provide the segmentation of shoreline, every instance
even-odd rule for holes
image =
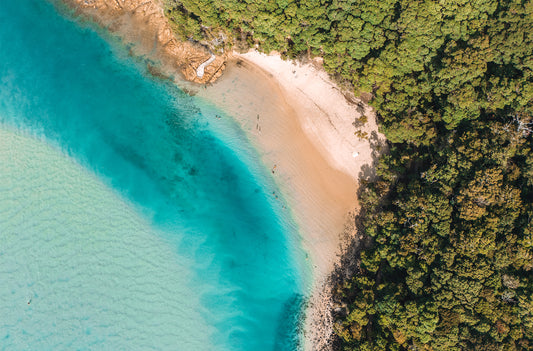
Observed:
[[[228,112],[241,127],[260,156],[262,163],[271,170],[274,179],[286,199],[294,219],[299,228],[302,246],[310,255],[313,277],[304,326],[304,350],[327,349],[333,330],[329,279],[340,262],[341,247],[348,237],[355,236],[354,217],[358,209],[357,196],[359,173],[364,165],[372,166],[374,149],[370,141],[361,141],[354,135],[355,129],[362,129],[370,135],[374,131],[378,136],[374,115],[368,108],[364,110],[348,101],[329,79],[326,73],[315,68],[312,64],[302,65],[283,60],[278,56],[268,56],[257,53],[237,54],[229,61],[224,75],[203,90],[186,83],[195,94]],[[367,114],[369,121],[363,128],[356,128],[350,119],[363,113]],[[315,93],[323,95],[320,101],[310,100]],[[287,71],[297,71],[296,75],[283,75]],[[261,67],[255,61],[256,57],[260,57]],[[358,152],[359,156],[353,157],[353,150]],[[352,162],[346,167],[343,162]]]
[[[161,0],[129,0],[125,1],[111,0],[50,0],[53,2],[64,6],[73,11],[75,15],[94,22],[114,34],[119,36],[124,43],[130,44],[130,52],[132,56],[142,57],[150,61],[160,63],[157,74],[172,77],[178,74],[187,80],[200,84],[207,84],[213,82],[223,74],[228,54],[214,56],[207,48],[191,41],[180,41],[176,38],[168,21],[164,14],[164,7]],[[206,66],[200,76],[197,71],[202,64],[210,60],[213,55],[214,59]]]
[[[119,2],[111,0],[61,0],[77,13],[100,24],[127,44],[132,44],[131,55],[146,58],[151,74],[171,77],[177,86],[212,103],[230,114],[241,127],[252,144],[258,152],[265,167],[270,168],[273,177],[286,199],[299,231],[304,249],[310,254],[313,276],[303,335],[305,350],[328,349],[329,336],[333,334],[328,279],[340,260],[342,235],[354,235],[350,225],[358,209],[357,194],[359,176],[371,177],[374,152],[373,138],[380,140],[384,138],[378,133],[374,114],[366,104],[347,98],[320,67],[319,61],[304,65],[282,60],[278,55],[267,56],[254,51],[243,54],[231,53],[216,57],[215,62],[205,68],[204,78],[198,80],[196,68],[211,58],[209,52],[190,43],[179,43],[174,37],[158,0],[126,2],[128,8],[122,8]],[[357,119],[365,115],[369,122],[358,124]],[[161,63],[152,67],[151,61]],[[354,135],[358,130],[362,139]],[[202,87],[197,83],[210,85]]]
[[[328,118],[322,120],[323,110],[316,106],[302,108],[305,104],[301,99],[300,92],[295,89],[288,89],[265,68],[237,54],[229,61],[224,75],[215,82],[201,89],[190,84],[181,82],[189,92],[218,106],[228,113],[240,126],[258,153],[264,166],[271,171],[272,176],[286,198],[301,232],[304,244],[313,257],[315,276],[326,278],[333,271],[337,250],[340,244],[340,235],[344,230],[346,221],[357,205],[356,197],[358,172],[349,173],[331,156],[341,149],[325,146],[319,137],[312,134],[316,131],[330,131]],[[364,162],[364,155],[352,158],[352,150],[347,153],[352,162],[357,161]],[[270,56],[277,64],[278,57]],[[283,65],[292,63],[280,60]],[[354,134],[347,130],[344,134]],[[313,125],[307,125],[309,119]],[[301,69],[308,70],[309,66]]]

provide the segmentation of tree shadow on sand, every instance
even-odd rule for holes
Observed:
[[[325,289],[329,289],[328,294],[331,298],[330,312],[334,321],[346,316],[349,312],[348,307],[344,301],[346,297],[341,300],[337,291],[344,282],[349,281],[360,272],[360,255],[362,251],[372,245],[372,239],[365,234],[363,222],[366,215],[366,209],[362,205],[359,212],[350,214],[350,219],[346,226],[342,236],[338,263],[328,279]],[[360,199],[362,194],[369,184],[377,180],[376,168],[379,162],[379,157],[388,151],[388,147],[385,140],[379,138],[377,132],[373,131],[370,136],[369,140],[372,151],[372,160],[370,164],[363,165],[359,174],[359,188],[357,192],[358,199]],[[330,338],[327,348],[321,350],[341,350],[341,340],[334,332]],[[351,296],[346,298],[351,301]]]

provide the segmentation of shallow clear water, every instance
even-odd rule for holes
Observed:
[[[293,223],[271,192],[277,190],[239,130],[227,121],[214,118],[220,111],[166,83],[152,79],[118,47],[109,45],[87,26],[64,18],[45,0],[5,0],[0,9],[0,237],[0,349],[13,350],[83,349],[230,350],[291,350],[297,346],[297,323],[308,274]]]

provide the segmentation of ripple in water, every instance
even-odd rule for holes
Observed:
[[[295,350],[297,337],[296,327],[307,274],[292,222],[270,195],[276,189],[237,130],[229,124],[214,125],[213,109],[172,86],[147,77],[131,59],[99,38],[91,29],[60,17],[51,5],[41,0],[7,0],[0,8],[0,127],[0,282],[0,315],[0,342],[7,349],[70,349]]]

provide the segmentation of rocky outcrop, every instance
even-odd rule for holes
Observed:
[[[211,52],[206,48],[196,43],[179,41],[175,36],[168,21],[163,12],[163,5],[157,0],[62,0],[68,5],[74,9],[77,13],[99,23],[122,38],[127,44],[131,44],[133,54],[144,57],[161,65],[160,70],[162,74],[169,76],[179,73],[187,80],[197,83],[204,84],[215,81],[222,73],[225,67],[227,59],[226,55],[217,55],[209,64],[204,67],[204,74],[199,76],[196,69],[211,58]]]

